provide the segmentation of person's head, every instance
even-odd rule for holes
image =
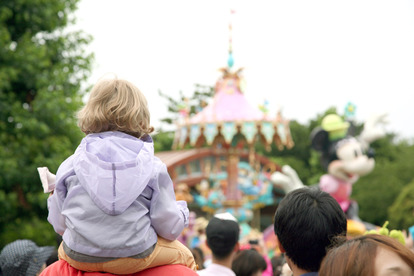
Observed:
[[[154,131],[150,124],[150,114],[147,105],[147,101],[145,97],[137,87],[128,81],[115,78],[113,79],[102,79],[95,84],[91,92],[88,100],[85,106],[77,114],[79,127],[85,134],[105,132],[106,131],[121,131],[139,138]]]
[[[405,246],[395,239],[385,235],[369,234],[351,239],[340,245],[329,250],[321,265],[319,276],[349,276],[353,275],[380,276],[392,275],[409,276],[414,275],[414,253]]]
[[[214,258],[220,260],[227,258],[234,251],[238,249],[238,245],[240,229],[239,225],[235,217],[229,213],[222,213],[220,214],[216,214],[209,222],[206,228],[206,242],[208,246],[211,250]]]
[[[267,267],[267,264],[264,258],[256,250],[252,249],[242,250],[237,253],[232,263],[232,270],[235,272],[236,276],[261,276],[263,271],[265,271]]]
[[[0,265],[3,275],[24,276],[33,276],[38,275],[46,267],[46,263],[50,256],[57,250],[52,246],[38,247],[33,241],[29,240],[17,240],[11,243],[10,243],[3,248],[0,254]]]
[[[198,267],[198,270],[200,270],[204,269],[204,254],[201,248],[199,247],[195,247],[190,250],[192,253],[196,263]]]
[[[281,256],[273,256],[271,259],[271,261],[273,273],[274,276],[278,276],[282,275],[282,268],[285,263],[285,259],[284,259],[283,255],[279,255]]]
[[[274,229],[281,251],[299,268],[306,271],[318,271],[322,260],[326,253],[327,248],[331,245],[332,239],[339,235],[345,238],[347,229],[347,220],[344,213],[336,200],[327,193],[315,188],[304,187],[293,191],[287,194],[281,201],[275,213],[274,225]]]

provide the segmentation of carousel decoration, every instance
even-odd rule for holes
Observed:
[[[227,68],[221,68],[222,76],[216,83],[213,100],[200,111],[192,116],[187,112],[181,112],[182,118],[177,124],[173,146],[173,150],[209,147],[215,150],[217,154],[222,156],[222,165],[226,168],[222,170],[215,170],[216,166],[207,163],[209,178],[201,181],[197,186],[198,194],[194,195],[194,201],[205,211],[212,213],[222,209],[232,212],[241,221],[248,221],[252,216],[251,211],[274,203],[272,197],[272,184],[270,180],[271,170],[260,165],[256,157],[255,146],[259,143],[263,144],[269,151],[273,142],[279,150],[292,148],[294,144],[290,134],[289,121],[284,119],[280,111],[270,114],[267,99],[261,107],[253,107],[244,96],[244,81],[242,75],[243,68],[232,70],[234,62],[230,35],[229,57],[227,63]]]

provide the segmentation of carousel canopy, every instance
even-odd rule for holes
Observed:
[[[274,141],[280,150],[286,147],[290,148],[294,145],[290,135],[289,121],[283,119],[279,111],[274,117],[268,115],[267,111],[263,111],[258,108],[252,106],[245,97],[242,91],[242,85],[241,68],[233,73],[230,69],[222,68],[223,76],[217,82],[215,88],[215,94],[211,103],[198,113],[191,117],[186,116],[177,124],[177,128],[174,145],[175,148],[181,148],[188,144],[192,146],[199,146],[206,144],[209,146],[214,145],[217,140],[226,144],[230,145],[236,137],[239,139],[241,134],[248,145],[252,145],[259,138],[269,146]]]

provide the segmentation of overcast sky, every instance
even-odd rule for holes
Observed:
[[[253,105],[257,106],[267,99],[271,113],[282,107],[284,117],[304,123],[333,105],[342,114],[347,102],[356,104],[356,118],[360,123],[374,113],[388,112],[390,123],[385,129],[399,133],[402,137],[414,137],[414,32],[414,1],[404,0],[350,0],[346,1],[324,0],[280,1],[270,0],[240,1],[212,0],[207,1],[185,0],[81,0],[76,15],[78,22],[75,28],[81,28],[95,38],[89,49],[95,53],[96,59],[90,83],[94,83],[105,73],[112,72],[136,84],[148,99],[153,125],[160,126],[159,119],[166,116],[167,108],[166,101],[158,96],[158,90],[178,98],[179,90],[189,96],[193,94],[195,84],[214,85],[220,75],[218,68],[227,66],[229,33],[228,24],[232,22],[234,68],[244,67],[246,86],[245,95]],[[231,8],[236,12],[231,15]]]

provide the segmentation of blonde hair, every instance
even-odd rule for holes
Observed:
[[[134,136],[140,138],[152,132],[154,128],[150,126],[150,114],[147,106],[147,102],[145,97],[137,87],[128,81],[115,78],[116,79],[103,79],[97,82],[92,89],[89,99],[85,106],[77,113],[78,125],[84,134],[96,133],[108,131],[120,131]]]

